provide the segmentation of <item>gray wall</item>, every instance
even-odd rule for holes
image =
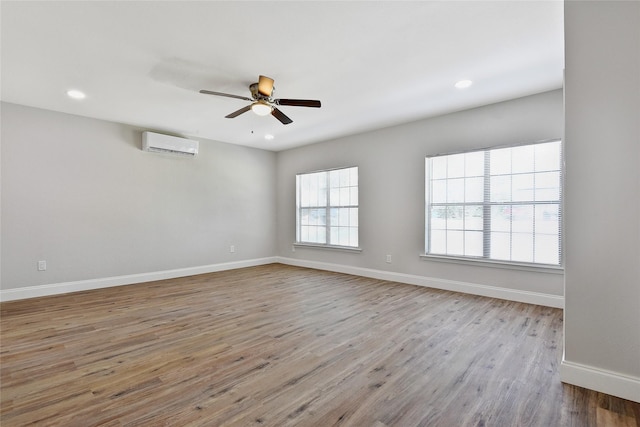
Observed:
[[[474,266],[422,260],[418,255],[424,252],[424,231],[425,189],[424,164],[426,155],[563,137],[563,94],[558,90],[519,99],[380,130],[298,148],[278,153],[277,183],[278,255],[295,259],[338,264],[512,289],[556,295],[563,295],[563,275]],[[364,250],[359,253],[310,248],[298,248],[292,253],[292,245],[295,240],[295,175],[299,173],[346,166],[359,166],[360,245]],[[393,262],[389,265],[385,261],[386,254],[391,254]]]
[[[194,158],[184,158],[141,151],[141,130],[124,125],[10,104],[2,103],[2,218],[2,289],[7,289],[192,267],[273,256],[275,252],[275,181],[276,155],[272,152],[205,140],[200,142],[200,154]],[[47,260],[47,271],[37,272],[37,260]],[[236,253],[229,253],[229,245],[235,245]]]
[[[565,361],[582,365],[592,369],[623,374],[635,378],[636,401],[640,399],[640,2],[565,2],[566,84],[566,229],[567,255],[566,262]],[[581,383],[593,389],[598,385]],[[570,371],[565,371],[565,378],[569,377]]]

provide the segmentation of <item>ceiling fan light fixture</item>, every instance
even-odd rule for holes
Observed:
[[[271,114],[272,110],[272,106],[270,105],[266,102],[262,100],[261,100],[254,102],[251,106],[252,111],[256,114],[260,116],[265,116]]]

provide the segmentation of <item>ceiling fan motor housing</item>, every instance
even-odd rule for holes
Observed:
[[[265,100],[269,102],[272,102],[272,95],[275,90],[275,87],[273,87],[271,96],[266,96],[260,93],[259,90],[259,85],[256,81],[256,83],[254,83],[249,86],[251,94],[252,94],[252,98],[256,100]]]

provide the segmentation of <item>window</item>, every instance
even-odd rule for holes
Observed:
[[[426,254],[491,260],[507,262],[550,265],[558,266],[562,263],[561,236],[562,177],[561,140],[533,144],[430,157],[426,157]]]
[[[296,242],[305,243],[330,246],[358,247],[358,167],[328,170],[296,175],[297,233]]]

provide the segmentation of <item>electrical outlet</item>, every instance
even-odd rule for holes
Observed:
[[[235,246],[233,245],[231,245],[229,251],[231,253],[235,253]]]
[[[386,256],[386,263],[391,263],[392,261],[392,255],[388,254]]]
[[[37,266],[38,271],[44,271],[47,269],[46,260],[40,260],[42,261],[38,261]]]

